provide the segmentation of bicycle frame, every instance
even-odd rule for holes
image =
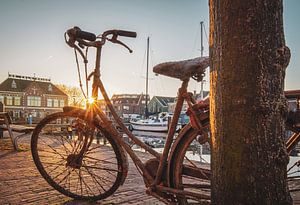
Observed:
[[[155,162],[158,167],[155,167],[155,173],[151,170],[152,166],[150,162],[151,160],[144,163],[124,140],[112,123],[101,109],[94,104],[88,105],[87,108],[87,112],[89,119],[96,123],[106,131],[129,155],[144,179],[145,186],[148,188],[147,192],[152,195],[167,203],[169,203],[168,199],[161,195],[162,192],[173,195],[178,195],[196,197],[202,197],[196,194],[179,189],[169,187],[169,178],[165,179],[162,177],[164,172],[168,170],[167,162],[173,155],[172,148],[177,125],[179,120],[180,113],[182,109],[184,101],[186,101],[190,109],[191,116],[194,120],[196,125],[196,130],[200,130],[202,125],[200,120],[193,109],[196,102],[192,97],[192,94],[187,92],[189,76],[182,80],[182,84],[178,91],[178,96],[173,117],[170,124],[163,153],[161,154],[157,152],[149,146],[144,143],[131,133],[123,123],[121,119],[117,114],[108,96],[100,77],[100,67],[102,46],[105,44],[106,40],[122,45],[131,52],[133,51],[128,46],[117,39],[118,35],[128,37],[135,37],[136,33],[127,31],[117,30],[110,30],[106,31],[100,36],[96,37],[93,33],[83,32],[77,27],[75,27],[65,32],[65,40],[68,45],[78,51],[84,60],[85,68],[88,61],[81,48],[84,48],[84,46],[96,48],[96,54],[95,69],[86,79],[87,81],[93,77],[92,88],[92,98],[97,101],[99,89],[103,96],[107,106],[116,122],[127,136],[136,144],[155,157]],[[183,129],[178,136],[180,140],[184,135],[187,129]],[[112,35],[112,38],[107,38],[108,35]],[[66,37],[67,33],[69,37],[68,41]],[[78,65],[77,55],[76,57],[77,65]],[[96,40],[97,38],[101,38],[101,40]],[[74,44],[78,41],[78,45]],[[86,149],[84,146],[82,149]]]
[[[149,146],[144,143],[129,131],[115,111],[106,91],[100,78],[100,68],[101,50],[102,46],[97,47],[95,69],[93,73],[92,96],[94,99],[98,99],[98,90],[99,88],[109,109],[113,117],[117,123],[121,128],[126,135],[136,144],[151,154],[159,160],[159,165],[157,170],[155,179],[151,176],[145,165],[131,148],[122,138],[112,123],[103,112],[101,109],[96,108],[93,112],[96,112],[96,117],[101,124],[125,150],[133,160],[137,167],[141,171],[144,178],[146,187],[153,187],[159,185],[162,181],[162,174],[166,169],[166,165],[168,157],[174,137],[181,110],[182,109],[184,100],[186,100],[189,106],[195,103],[187,91],[188,84],[188,80],[183,81],[181,86],[178,91],[178,99],[175,107],[175,111],[170,125],[166,140],[165,146],[162,154],[160,154],[153,149]],[[172,193],[172,188],[169,188],[168,191]],[[179,190],[174,189],[173,192],[178,192]]]

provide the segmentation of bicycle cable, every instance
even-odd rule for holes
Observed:
[[[87,58],[88,52],[88,47],[86,47],[85,60],[84,58],[85,70],[86,84],[86,96],[89,96],[88,87],[88,79],[87,66],[88,62]]]
[[[81,77],[80,68],[79,64],[78,59],[76,48],[74,48],[75,57],[77,66],[77,70],[79,79],[79,83],[81,91],[85,99],[87,99],[87,98],[83,89],[82,84]]]

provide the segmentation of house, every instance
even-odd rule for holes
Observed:
[[[114,94],[111,99],[113,105],[118,115],[121,116],[131,114],[138,114],[142,115],[145,113],[146,101],[146,95],[142,94]],[[150,98],[148,94],[147,99],[148,102]]]
[[[12,118],[14,122],[20,122],[25,123],[30,117],[30,121],[37,122],[44,117],[49,114],[55,112],[62,111],[62,108],[66,105],[68,105],[68,96],[62,91],[53,84],[52,84],[50,79],[35,77],[24,76],[18,75],[8,74],[8,78],[0,84],[0,100],[4,105],[4,110],[9,113]]]
[[[148,109],[150,113],[155,114],[153,113],[168,112],[168,108],[169,104],[174,103],[175,99],[175,97],[169,97],[157,96],[153,96],[148,105]]]
[[[300,90],[287,90],[289,91],[285,91],[284,93],[287,99],[288,103],[288,107],[289,111],[293,111],[300,110]]]
[[[174,99],[176,100],[172,103],[169,103],[168,110],[168,112],[173,113],[174,113],[176,104],[177,102],[177,98]],[[194,98],[197,102],[201,100],[201,96],[202,97],[200,93],[196,94],[195,92],[193,96]],[[182,109],[183,112],[187,111],[188,107],[188,105],[186,101],[184,101]],[[209,91],[203,91],[203,98],[205,98],[209,95]]]

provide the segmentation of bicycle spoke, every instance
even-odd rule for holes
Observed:
[[[91,194],[95,196],[92,190],[91,189],[86,183],[83,176],[81,176],[81,170],[79,170],[80,178],[81,180],[84,184],[89,190]],[[82,190],[82,182],[81,184],[81,192]],[[75,172],[78,174],[76,171]]]
[[[111,158],[99,159],[93,157],[87,156],[84,157],[86,158],[97,161],[103,163],[105,163],[112,164],[117,166],[117,163],[115,162],[113,162],[107,160]]]
[[[97,179],[95,178],[97,175],[93,173],[93,172],[89,170],[85,167],[84,167],[89,174],[91,175],[92,179],[94,179],[97,183],[102,189],[103,191],[107,191],[106,190],[102,185],[103,184],[99,183]]]
[[[58,177],[65,173],[67,170],[66,168],[64,171],[58,174],[54,177],[52,179],[54,180]],[[49,171],[49,173],[50,173],[50,172]]]
[[[93,166],[83,165],[82,167],[93,169],[97,169],[101,170],[110,171],[119,172],[119,170],[107,168],[102,168]]]
[[[53,147],[48,144],[46,145],[51,149],[63,159],[64,159],[64,156],[53,148]]]
[[[70,174],[69,170],[68,169],[65,171],[68,171],[67,175],[61,179],[58,183],[59,184],[61,184],[64,180],[68,179],[67,178]]]
[[[65,166],[65,165],[64,161],[66,160],[61,160],[57,162],[43,162],[44,164],[48,164],[50,165],[46,167],[45,165],[44,168],[47,168],[53,165],[61,166]]]
[[[60,135],[59,137],[60,137],[63,147],[65,148],[66,154],[70,154],[71,152],[65,145],[63,138],[64,137]]]
[[[107,181],[111,183],[112,183],[114,182],[108,179],[110,179],[107,175],[106,177],[104,176],[100,176],[96,174],[93,170],[90,170],[94,175],[95,176],[104,183],[109,186],[105,181]],[[85,169],[87,169],[86,166]]]

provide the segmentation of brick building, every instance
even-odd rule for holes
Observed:
[[[143,115],[145,112],[146,99],[146,95],[142,94],[120,94],[118,95],[114,94],[111,99],[113,105],[119,116],[121,116],[129,114],[138,114]],[[148,103],[150,99],[149,95],[148,94]]]
[[[3,81],[0,85],[0,100],[4,105],[5,112],[9,112],[12,118],[16,122],[26,122],[27,119],[32,117],[33,123],[38,121],[47,115],[54,112],[62,111],[62,107],[68,104],[68,96],[62,91],[53,84],[51,83],[50,79],[17,75],[9,74],[7,79]]]

